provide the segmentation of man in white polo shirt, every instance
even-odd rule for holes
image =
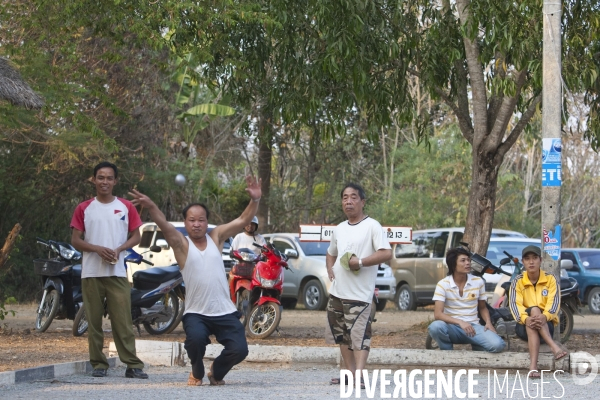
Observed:
[[[471,344],[473,350],[479,351],[500,352],[505,348],[505,342],[496,332],[491,322],[490,316],[486,305],[485,284],[482,278],[471,275],[471,262],[469,252],[462,248],[453,248],[446,253],[446,261],[449,271],[447,277],[438,282],[433,298],[435,302],[434,315],[435,321],[430,324],[428,329],[431,336],[438,344],[441,350],[452,350],[454,344]],[[485,326],[480,325],[478,311],[485,322]]]

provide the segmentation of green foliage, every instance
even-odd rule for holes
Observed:
[[[7,310],[5,306],[6,305],[14,304],[16,303],[16,299],[14,297],[10,297],[5,300],[4,301],[0,300],[0,320],[4,320],[6,316],[10,314],[14,317],[17,313],[13,310]]]

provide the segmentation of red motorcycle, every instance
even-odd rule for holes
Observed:
[[[265,246],[254,243],[254,246],[261,248],[262,260],[258,261],[254,270],[249,295],[248,303],[251,307],[243,306],[245,310],[250,309],[247,313],[247,334],[250,338],[263,339],[268,337],[278,328],[283,308],[280,301],[283,288],[284,274],[284,269],[290,269],[287,264],[287,256],[278,251],[269,241]]]
[[[229,286],[231,299],[242,316],[240,320],[245,327],[246,322],[246,311],[248,307],[249,298],[252,287],[252,279],[256,263],[257,263],[261,256],[256,254],[250,249],[246,248],[239,248],[241,249],[231,251],[231,258],[235,261],[229,273]]]

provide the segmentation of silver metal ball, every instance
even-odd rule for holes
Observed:
[[[185,185],[186,181],[186,180],[185,176],[181,174],[177,174],[175,178],[175,181],[176,185],[181,186]]]

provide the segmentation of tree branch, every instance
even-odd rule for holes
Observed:
[[[498,150],[498,154],[502,157],[507,153],[516,141],[535,113],[538,105],[542,100],[542,95],[541,93],[534,97],[530,104],[528,108],[523,114],[520,120],[515,126],[505,141],[499,146]]]

